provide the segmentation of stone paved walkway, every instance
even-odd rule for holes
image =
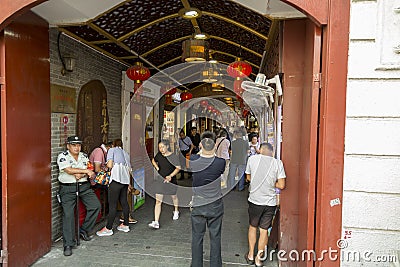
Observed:
[[[51,266],[80,266],[85,267],[94,266],[98,267],[105,266],[138,266],[142,267],[153,266],[190,266],[191,260],[191,237],[190,212],[188,208],[181,208],[179,221],[172,221],[172,207],[164,204],[160,220],[160,230],[149,229],[148,224],[152,221],[154,200],[150,197],[146,197],[146,203],[134,213],[134,217],[139,221],[136,225],[132,225],[129,234],[115,230],[113,236],[105,237],[94,236],[93,240],[88,242],[82,241],[80,246],[73,250],[73,255],[69,257],[63,256],[62,241],[54,243],[50,252],[33,264],[34,267]],[[247,240],[248,219],[247,208],[247,191],[240,192],[234,191],[224,197],[225,214],[223,222],[222,245],[223,266],[248,266],[243,256],[248,247]],[[209,239],[207,232],[204,244],[205,266],[209,266]],[[275,262],[265,262],[263,266],[272,267],[277,267],[279,263]],[[106,223],[102,222],[97,228],[101,228]]]

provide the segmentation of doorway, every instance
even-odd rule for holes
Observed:
[[[82,151],[89,155],[93,149],[108,142],[108,135],[109,123],[107,101],[107,92],[103,83],[98,80],[93,80],[83,85],[79,93],[78,102],[77,125],[77,135],[81,137],[83,141]]]
[[[340,232],[341,224],[336,222],[341,222],[341,216],[339,208],[331,209],[324,209],[322,205],[328,201],[331,196],[341,196],[341,186],[342,182],[341,177],[343,166],[343,153],[342,149],[335,149],[333,154],[329,147],[342,145],[344,141],[343,137],[344,127],[344,112],[345,108],[339,103],[345,103],[345,87],[342,83],[346,78],[346,68],[347,60],[342,60],[346,55],[346,41],[342,42],[338,45],[331,45],[340,38],[345,39],[342,34],[348,30],[348,7],[340,0],[336,5],[335,1],[331,1],[331,6],[329,11],[332,18],[341,18],[341,22],[328,20],[327,9],[323,12],[319,13],[322,18],[319,22],[324,24],[335,23],[335,29],[332,27],[324,27],[323,30],[326,33],[324,37],[323,58],[321,65],[321,71],[325,80],[324,85],[325,88],[321,91],[323,102],[320,109],[321,127],[322,131],[318,133],[320,142],[318,159],[318,171],[315,175],[320,182],[316,186],[323,197],[317,200],[321,204],[316,206],[317,211],[315,217],[305,219],[314,220],[325,223],[319,223],[321,227],[317,227],[318,233],[310,232],[310,237],[315,237],[316,243],[332,244],[332,238]],[[322,5],[319,1],[308,5],[314,7],[314,11],[308,7],[308,14],[318,13],[318,5]],[[302,169],[306,174],[310,169],[315,172],[317,167],[309,165]],[[308,153],[309,151],[302,146],[298,153]],[[298,6],[302,6],[301,1],[284,1],[286,2],[297,3]],[[335,56],[340,58],[341,62],[330,60]],[[333,190],[328,186],[334,183],[338,185]],[[12,16],[20,7],[13,11],[6,9]],[[5,7],[11,7],[16,5],[9,4],[5,2]],[[314,80],[314,76],[308,77],[310,81]],[[329,80],[329,77],[335,77],[334,81]],[[297,175],[301,170],[294,169]],[[327,167],[327,163],[335,163]],[[331,183],[326,183],[329,177]],[[330,231],[331,226],[336,231]],[[25,2],[33,3],[36,1],[26,1]],[[297,160],[293,163],[300,165]],[[320,1],[326,4],[329,1]],[[330,117],[337,116],[334,120]],[[336,218],[330,222],[330,218]],[[294,229],[300,233],[300,229]],[[310,73],[313,75],[320,73]],[[300,164],[305,164],[308,162],[303,162]],[[315,80],[321,79],[317,77]],[[334,91],[336,95],[332,95]]]

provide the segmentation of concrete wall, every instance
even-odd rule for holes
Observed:
[[[342,259],[341,266],[399,266],[400,254],[400,106],[400,55],[393,49],[400,44],[400,13],[394,9],[400,7],[400,2],[396,0],[352,0],[351,5],[350,40],[347,97],[347,109],[345,149],[343,210],[343,234],[348,246],[343,252],[357,251],[361,253],[361,259],[350,260]],[[362,253],[366,251],[370,251],[369,257],[371,262],[362,259]],[[396,263],[388,262],[395,260],[393,255],[397,256]],[[380,256],[387,258],[376,258]]]
[[[57,51],[57,39],[58,31],[55,29],[50,29],[50,80],[52,84],[57,84],[75,88],[76,92],[77,102],[80,89],[83,85],[92,80],[101,80],[107,91],[107,96],[109,119],[109,140],[113,140],[117,138],[121,138],[121,92],[122,70],[126,70],[127,67],[117,62],[64,35],[61,36],[60,47],[62,54],[73,54],[76,58],[76,66],[74,71],[63,76],[61,73],[61,63]],[[56,162],[58,154],[66,149],[63,143],[64,134],[64,126],[61,122],[62,117],[67,114],[59,113],[52,113],[51,123],[52,135],[51,145],[52,149],[51,154],[51,159],[52,199],[52,239],[54,240],[61,236],[62,222],[62,211],[60,206],[56,201],[55,195],[59,188],[58,179],[58,167]],[[76,134],[76,114],[68,114],[67,132],[67,136]]]

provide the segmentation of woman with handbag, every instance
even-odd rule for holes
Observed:
[[[129,223],[129,205],[127,199],[127,192],[131,189],[130,182],[131,165],[129,155],[122,148],[122,139],[116,139],[113,143],[113,147],[108,150],[107,157],[107,166],[111,171],[110,181],[108,191],[109,212],[106,226],[95,234],[99,236],[110,236],[114,234],[112,228],[116,216],[117,206],[118,200],[122,207],[124,218],[124,222],[117,227],[117,230],[124,232],[130,232]]]
[[[156,201],[154,211],[154,221],[148,225],[152,228],[157,229],[159,228],[159,220],[161,212],[161,208],[162,202],[164,195],[171,195],[173,202],[174,206],[174,210],[172,219],[176,221],[179,217],[178,205],[177,188],[177,183],[176,174],[178,174],[180,170],[179,160],[176,155],[169,151],[167,141],[160,141],[158,145],[159,151],[156,155],[152,160],[152,164],[159,174],[158,178],[159,178],[156,182],[156,195],[155,193]]]

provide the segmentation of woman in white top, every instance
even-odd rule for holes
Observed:
[[[250,151],[249,156],[254,156],[252,155],[260,154],[260,146],[258,140],[258,138],[255,134],[251,139],[249,143]]]
[[[227,137],[227,133],[225,130],[221,130],[221,131],[218,138],[217,139],[215,144],[216,152],[216,156],[222,158],[226,160],[229,160],[230,158],[229,152],[230,142]]]
[[[113,147],[108,150],[107,157],[107,167],[111,169],[111,174],[108,192],[109,212],[107,220],[107,225],[102,229],[96,233],[99,236],[111,236],[113,232],[112,228],[116,215],[118,200],[121,204],[125,221],[117,227],[117,230],[124,232],[129,232],[129,205],[127,201],[127,192],[133,188],[130,185],[130,175],[131,167],[129,155],[122,148],[122,139],[116,139],[113,143]]]
[[[227,186],[227,178],[229,170],[230,153],[229,152],[231,143],[229,139],[227,131],[224,129],[222,129],[219,134],[219,138],[217,138],[215,146],[216,150],[215,154],[216,154],[217,157],[225,159],[226,164],[225,165],[225,170],[221,178],[221,188],[226,188]]]

